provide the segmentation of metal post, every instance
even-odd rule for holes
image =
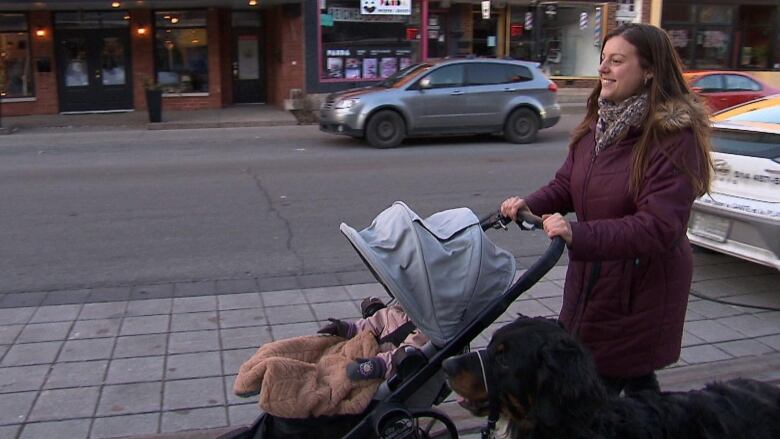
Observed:
[[[428,0],[422,0],[421,4],[420,31],[420,35],[421,61],[423,62],[427,61],[428,57],[428,26],[429,4]]]

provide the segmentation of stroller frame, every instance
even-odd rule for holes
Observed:
[[[338,417],[333,422],[338,424],[338,431],[348,431],[341,439],[361,439],[374,437],[382,439],[421,439],[414,419],[429,418],[443,423],[451,437],[458,438],[457,429],[453,421],[445,414],[433,408],[443,400],[448,389],[443,380],[442,363],[448,357],[462,353],[472,340],[503,314],[516,299],[540,280],[557,262],[563,253],[564,241],[559,237],[555,237],[537,261],[501,294],[492,299],[471,321],[439,348],[434,347],[430,342],[422,350],[428,358],[427,363],[403,376],[400,373],[381,385],[373,402],[363,414]],[[219,439],[245,439],[266,437],[264,429],[277,422],[307,425],[318,420],[286,420],[263,414],[251,426],[243,427],[223,435]],[[479,223],[482,230],[495,229],[505,229],[510,220],[495,212],[480,219]],[[528,214],[516,222],[521,230],[532,230],[541,226],[541,218]],[[410,408],[410,401],[422,393],[421,388],[428,392],[426,396],[430,402]],[[322,428],[312,427],[316,434],[304,437],[323,437]],[[488,427],[482,431],[482,437],[489,437],[492,427],[488,421]],[[362,417],[355,423],[351,422],[358,416]],[[287,437],[291,433],[279,432]],[[366,264],[369,269],[373,270],[370,264]],[[436,373],[442,377],[439,381]],[[428,437],[426,432],[422,437]]]
[[[402,426],[415,424],[407,422],[420,413],[430,414],[433,409],[413,410],[404,410],[404,403],[441,369],[441,365],[444,359],[462,352],[472,340],[503,314],[512,302],[538,282],[555,265],[562,255],[565,244],[561,237],[554,237],[541,257],[502,294],[493,299],[473,320],[433,354],[426,365],[403,381],[389,394],[375,404],[365,413],[363,419],[342,439],[360,439],[374,435],[380,438],[416,438],[416,431]],[[490,229],[507,229],[506,225],[512,221],[494,213],[480,219],[480,225],[483,231]],[[532,230],[541,226],[541,218],[530,215],[516,222],[521,230]],[[447,427],[451,421],[442,412],[436,412]]]

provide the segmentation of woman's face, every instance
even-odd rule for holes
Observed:
[[[646,73],[640,64],[640,59],[636,47],[621,36],[616,36],[609,39],[603,47],[601,63],[598,70],[600,75],[601,87],[600,97],[618,103],[637,93],[644,84]]]

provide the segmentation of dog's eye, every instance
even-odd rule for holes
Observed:
[[[506,346],[503,344],[499,344],[494,351],[494,360],[496,364],[502,367],[506,367]]]

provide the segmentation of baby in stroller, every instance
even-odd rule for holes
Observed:
[[[377,339],[380,351],[376,356],[369,358],[359,358],[347,365],[347,376],[353,380],[363,380],[380,378],[389,379],[395,374],[396,364],[401,364],[406,357],[423,355],[419,350],[430,339],[418,330],[403,308],[397,303],[387,306],[377,297],[368,297],[361,302],[361,309],[363,318],[353,322],[336,319],[327,319],[331,322],[317,332],[321,334],[328,334],[350,339],[363,331],[370,331]]]

